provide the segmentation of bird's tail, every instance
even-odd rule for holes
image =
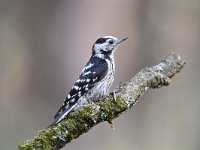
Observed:
[[[54,125],[58,123],[67,116],[68,113],[75,108],[77,104],[75,103],[72,105],[68,106],[68,107],[63,109],[63,111],[62,111],[58,114],[56,115],[53,122],[50,126]]]

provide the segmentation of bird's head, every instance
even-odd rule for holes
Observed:
[[[114,51],[115,51],[118,45],[122,42],[128,38],[118,38],[111,36],[105,36],[103,37],[102,37],[96,40],[96,41],[93,46],[92,51],[92,55],[95,56],[93,55],[102,56],[108,56],[112,55]]]

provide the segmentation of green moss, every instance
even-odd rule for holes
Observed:
[[[90,129],[96,124],[103,121],[107,120],[111,120],[116,117],[119,112],[121,112],[127,108],[127,104],[126,103],[123,99],[118,96],[116,100],[116,101],[108,99],[104,101],[100,101],[93,105],[95,106],[96,104],[96,107],[100,107],[100,111],[99,111],[94,115],[98,116],[95,118],[92,114],[92,106],[90,105],[86,106],[79,110],[70,113],[67,118],[62,121],[61,121],[60,125],[53,126],[42,131],[35,137],[31,140],[19,146],[19,150],[38,150],[43,149],[48,150],[52,149],[52,147],[56,142],[59,147],[63,147],[64,143],[67,143],[76,138],[83,133],[88,131]]]
[[[119,96],[117,96],[116,99],[116,101],[115,101],[111,99],[108,100],[103,102],[100,102],[100,108],[101,112],[100,110],[101,114],[100,112],[101,116],[100,117],[101,121],[110,120],[111,120],[118,116],[119,113],[127,109],[127,105],[123,98],[122,98]]]

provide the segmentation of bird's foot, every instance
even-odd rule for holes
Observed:
[[[107,120],[107,121],[112,129],[114,130],[115,129],[114,126],[114,122],[113,124],[112,120]]]
[[[113,99],[116,103],[117,98],[116,97],[115,89],[112,93],[113,97]]]

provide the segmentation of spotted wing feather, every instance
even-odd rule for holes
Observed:
[[[91,57],[90,61],[86,64],[85,68],[83,69],[80,75],[78,80],[77,80],[72,88],[69,93],[64,102],[62,106],[59,110],[57,114],[55,115],[54,119],[58,117],[64,111],[68,108],[73,107],[71,106],[75,105],[79,98],[85,94],[94,87],[94,85],[100,81],[106,74],[108,70],[107,62],[104,60],[100,58],[96,57]]]

